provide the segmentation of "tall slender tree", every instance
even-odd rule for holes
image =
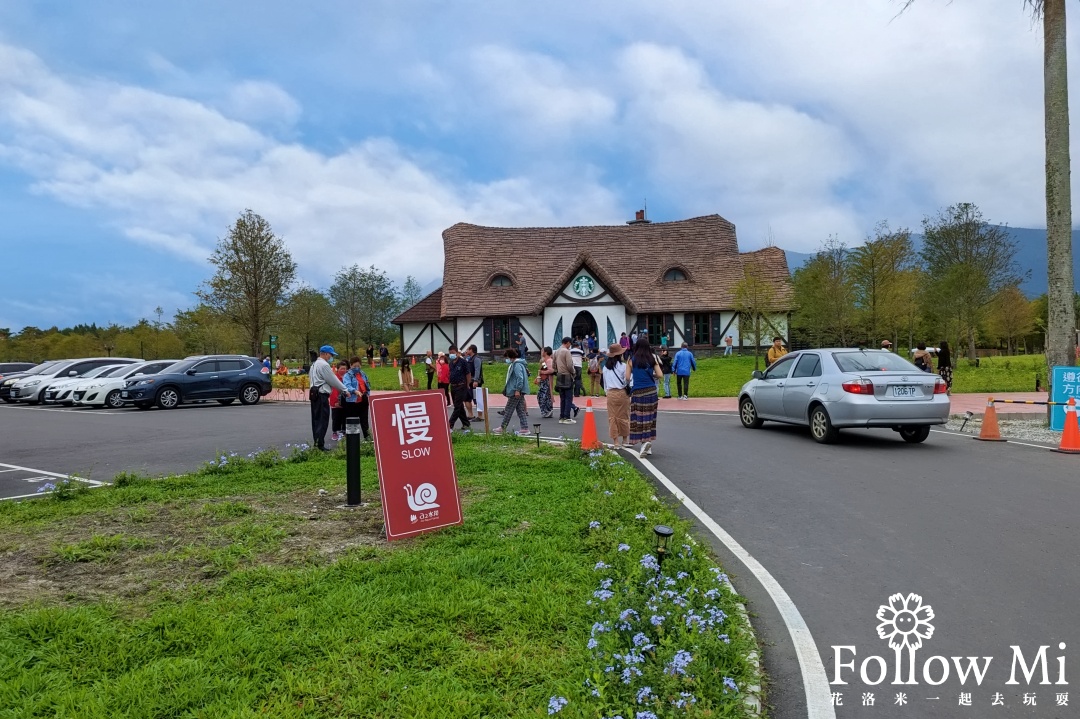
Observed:
[[[225,316],[243,331],[252,356],[260,353],[263,337],[276,319],[296,274],[296,265],[286,247],[283,239],[274,234],[269,223],[263,218],[249,209],[242,213],[230,229],[228,236],[220,240],[209,261],[217,268],[215,273],[195,294],[209,307]]]
[[[1074,285],[1072,251],[1071,185],[1070,170],[1066,4],[1065,0],[1024,0],[1024,6],[1030,8],[1035,18],[1041,18],[1044,38],[1043,66],[1047,244],[1048,272],[1048,320],[1046,336],[1046,357],[1049,368],[1056,365],[1073,365],[1076,345],[1076,310],[1074,306]],[[916,0],[905,0],[902,11],[911,6]]]

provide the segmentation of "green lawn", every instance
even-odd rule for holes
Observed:
[[[692,716],[745,716],[744,692],[762,681],[746,658],[757,647],[714,565],[687,535],[688,525],[654,495],[652,486],[613,454],[532,445],[524,439],[454,438],[465,513],[465,525],[390,545],[381,539],[374,460],[368,448],[362,461],[366,509],[343,510],[344,458],[299,451],[284,459],[271,452],[249,459],[225,455],[199,473],[159,480],[121,475],[115,486],[0,506],[0,561],[9,573],[0,593],[0,717],[546,717],[550,701],[567,700],[562,716],[598,717],[649,709],[661,716],[685,715],[672,704],[694,700]],[[640,561],[650,553],[653,523],[675,526],[675,554],[662,568],[697,619],[691,621],[685,608],[656,598],[656,573]],[[611,653],[638,652],[642,674],[625,685]],[[621,612],[659,603],[660,626]],[[666,671],[682,649],[693,655],[685,674]],[[654,693],[638,704],[635,696],[647,684]],[[633,650],[636,635],[647,638],[648,646]]]

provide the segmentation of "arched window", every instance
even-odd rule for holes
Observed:
[[[513,281],[508,276],[500,274],[492,278],[489,284],[494,287],[508,287],[513,286]]]
[[[687,281],[688,278],[683,270],[676,268],[671,268],[664,274],[663,279],[666,282],[678,282]]]

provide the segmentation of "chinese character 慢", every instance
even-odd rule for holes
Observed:
[[[907,696],[906,698],[906,693],[897,693],[894,704],[902,706],[908,703]]]
[[[999,692],[995,692],[992,698],[992,706],[1004,706],[1003,695]]]
[[[1030,694],[1026,693],[1023,696],[1023,704],[1026,706],[1036,706],[1036,695],[1033,693]]]
[[[864,692],[862,696],[862,706],[874,706],[875,697],[873,693],[869,692]]]
[[[410,402],[403,405],[396,403],[391,426],[397,426],[400,444],[412,444],[418,441],[433,441],[428,433],[430,428],[430,418],[426,412],[426,404],[422,402]],[[408,432],[408,440],[404,437]]]
[[[836,692],[831,693],[832,703],[835,706],[843,706],[842,701],[842,697],[843,697],[842,693]]]
[[[972,693],[959,693],[959,706],[972,706]]]
[[[1064,693],[1060,693],[1056,694],[1056,702],[1057,706],[1068,706],[1068,692]]]

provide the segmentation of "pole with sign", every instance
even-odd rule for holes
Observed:
[[[425,391],[403,395],[371,398],[370,408],[380,489],[387,539],[392,541],[462,523],[462,513],[443,391]]]
[[[347,505],[353,507],[361,505],[361,473],[360,444],[361,426],[359,417],[348,417],[346,421]]]

